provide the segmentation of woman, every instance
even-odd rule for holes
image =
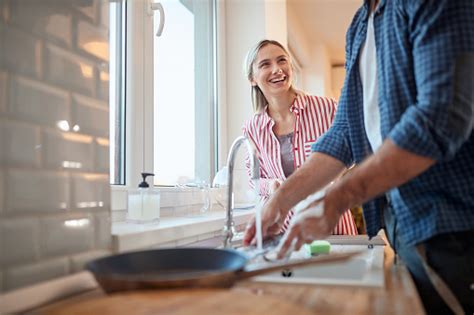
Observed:
[[[311,153],[311,145],[330,127],[336,111],[336,102],[332,99],[323,97],[306,95],[292,86],[293,75],[292,62],[287,51],[279,42],[271,40],[262,40],[247,54],[246,63],[247,76],[252,86],[252,99],[255,115],[243,126],[243,132],[254,144],[259,154],[260,170],[259,191],[261,196],[266,199],[296,169],[300,167]],[[332,234],[342,234],[357,235],[357,229],[351,213],[348,209],[341,217],[338,224]],[[288,227],[292,214],[291,210],[283,225],[284,231]],[[247,159],[247,168],[249,171],[249,163]]]

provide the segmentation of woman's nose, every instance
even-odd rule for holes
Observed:
[[[277,66],[278,67],[274,67],[272,73],[275,74],[279,74],[283,73],[282,69],[281,68]]]

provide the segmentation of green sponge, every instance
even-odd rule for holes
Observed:
[[[307,244],[306,247],[308,251],[311,255],[318,254],[327,254],[330,252],[330,248],[331,246],[329,242],[325,240],[316,240],[311,243],[312,244]]]

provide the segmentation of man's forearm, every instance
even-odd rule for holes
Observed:
[[[376,153],[359,165],[352,171],[335,184],[332,190],[338,196],[344,196],[345,204],[341,207],[346,208],[361,204],[385,192],[394,187],[397,187],[407,182],[422,173],[430,167],[435,164],[434,160],[429,158],[414,154],[397,146],[388,138]]]
[[[325,187],[346,169],[344,164],[331,156],[317,152],[312,154],[310,158],[284,182],[280,188],[276,192],[274,196],[282,209],[289,210],[301,200],[305,198],[309,195]]]

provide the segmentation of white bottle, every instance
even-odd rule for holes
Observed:
[[[151,173],[141,173],[143,180],[139,185],[139,188],[134,190],[130,190],[128,194],[128,200],[127,221],[134,223],[154,223],[159,222],[160,214],[160,193],[158,189],[150,188],[146,180],[146,176],[155,176]]]

